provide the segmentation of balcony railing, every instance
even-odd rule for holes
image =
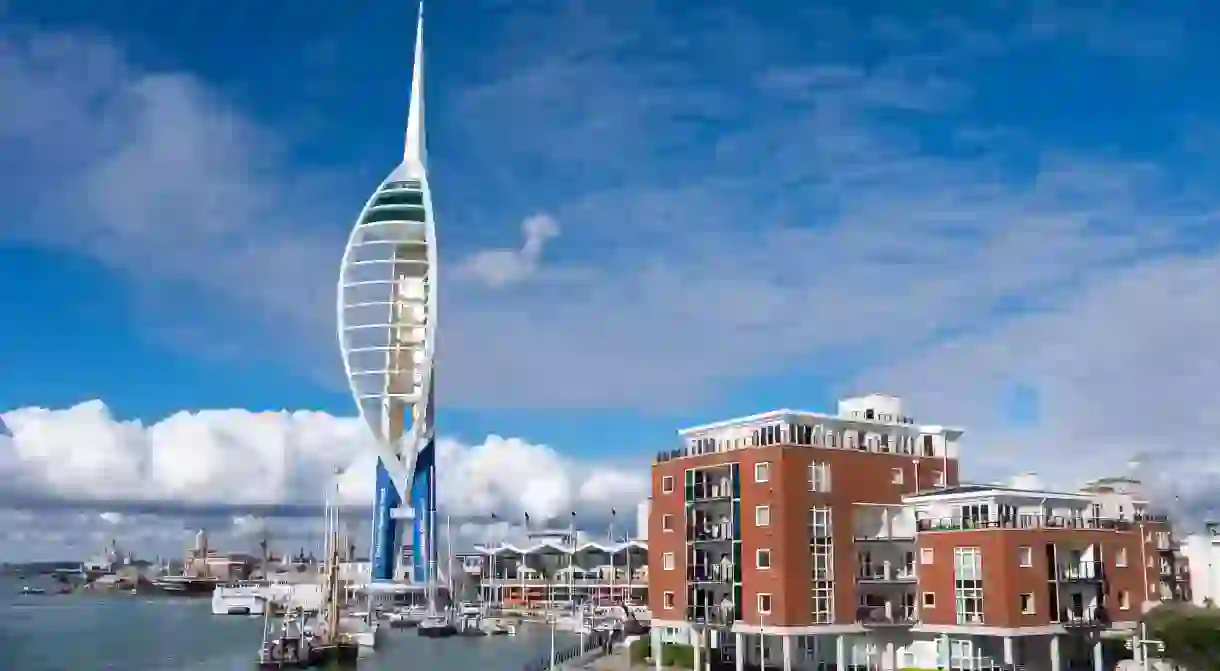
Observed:
[[[709,565],[696,565],[688,568],[687,577],[688,582],[710,582],[733,583],[736,579],[736,574],[732,565],[714,564]]]
[[[853,538],[855,542],[913,542],[915,538],[914,533],[905,534],[901,532],[897,532],[888,534],[883,532],[874,534],[855,534]]]
[[[917,623],[913,609],[905,609],[891,610],[884,607],[859,607],[856,613],[856,620],[858,624],[867,627],[910,627]]]
[[[570,579],[565,576],[520,578],[516,577],[489,579],[485,577],[480,580],[481,585],[494,585],[508,587],[520,586],[531,587],[565,587],[569,585],[581,587],[610,586],[647,586],[648,578],[646,574],[640,574],[628,579],[624,577],[610,578],[609,576],[603,577],[574,577]]]
[[[716,626],[732,626],[740,617],[738,610],[735,606],[688,606],[686,610],[686,620],[693,622],[701,622]]]
[[[1015,518],[1002,520],[979,520],[956,518],[925,518],[916,520],[917,530],[921,532],[940,531],[958,531],[992,529],[1059,529],[1128,530],[1133,529],[1133,522],[1129,520],[1102,518],[1081,518],[1057,516],[1047,517],[1032,515],[1023,515]]]
[[[1062,609],[1059,614],[1060,625],[1071,628],[1106,628],[1113,622],[1105,606],[1097,606],[1080,609]]]
[[[860,567],[857,576],[857,580],[861,581],[898,582],[912,582],[916,580],[915,570],[913,566],[908,566],[899,568],[891,567]]]
[[[1088,582],[1105,580],[1104,566],[1102,562],[1090,561],[1077,564],[1061,565],[1057,567],[1056,576],[1059,582]]]
[[[702,542],[721,541],[728,541],[735,540],[731,523],[721,523],[704,526],[700,526],[693,528],[688,531],[688,541],[698,541]]]
[[[717,501],[725,501],[733,499],[733,488],[729,482],[713,484],[701,484],[686,486],[686,502],[695,503]]]

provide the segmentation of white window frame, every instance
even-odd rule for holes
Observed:
[[[672,493],[674,490],[674,477],[671,475],[666,475],[662,477],[662,481],[661,485],[662,493]]]
[[[828,493],[832,491],[832,483],[831,470],[829,462],[815,461],[810,463],[809,470],[809,488],[811,492]]]
[[[922,593],[922,597],[920,603],[920,608],[934,609],[936,605],[936,592],[926,591]],[[928,598],[931,597],[931,601],[929,604]]]
[[[662,532],[668,533],[674,531],[672,522],[673,516],[672,514],[662,514]]]
[[[893,468],[892,470],[891,483],[897,485],[904,485],[904,469],[900,468]]]
[[[1128,590],[1120,590],[1118,596],[1119,610],[1130,610],[1130,596]]]
[[[760,548],[756,550],[756,568],[760,570],[769,570],[772,566],[771,550],[768,548]],[[765,555],[766,559],[766,564],[764,567],[762,559]]]
[[[1036,614],[1036,608],[1035,595],[1032,593],[1021,593],[1019,596],[1019,606],[1021,606],[1021,613],[1024,615],[1031,615]],[[1028,596],[1028,609],[1023,604]]]
[[[675,607],[675,593],[671,591],[665,591],[663,594],[663,610],[673,610]]]
[[[771,519],[769,505],[760,505],[755,507],[755,527],[769,527]]]
[[[770,470],[771,462],[767,461],[768,462],[759,462],[754,465],[754,479],[755,483],[764,483],[770,481]]]
[[[1115,559],[1115,567],[1128,567],[1128,561],[1127,548],[1124,546],[1117,549]]]
[[[669,571],[675,570],[675,557],[673,552],[669,552],[662,555],[662,570]]]
[[[954,584],[955,622],[960,625],[982,625],[984,621],[984,598],[982,585],[983,573],[981,547],[954,547]],[[970,583],[970,587],[958,586],[964,582]],[[973,610],[967,610],[967,604],[975,606]]]
[[[1018,562],[1020,567],[1028,568],[1033,566],[1033,551],[1032,546],[1020,546],[1018,552]]]
[[[934,549],[926,547],[924,548],[920,548],[920,565],[933,565],[935,557]]]
[[[771,614],[773,605],[772,600],[772,595],[768,593],[759,593],[756,598],[756,603],[757,609],[760,615]],[[765,609],[763,603],[764,597],[767,603]]]

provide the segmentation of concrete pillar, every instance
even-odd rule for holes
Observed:
[[[1100,636],[1095,643],[1093,649],[1093,663],[1094,671],[1105,671],[1104,667],[1103,650],[1102,642]]]
[[[893,671],[897,671],[899,669],[896,645],[892,642],[887,642],[885,648],[885,657],[886,661],[883,665],[888,664],[888,668]]]
[[[695,631],[693,650],[693,671],[703,671],[702,656],[704,631],[700,630]]]
[[[745,634],[738,631],[735,635],[735,653],[734,657],[735,663],[735,671],[744,671],[746,648]]]
[[[661,627],[653,627],[651,631],[651,652],[654,662],[655,671],[662,671],[662,648]],[[1054,671],[1058,671],[1056,668]]]
[[[781,636],[782,646],[782,657],[783,671],[792,671],[792,651],[791,647],[792,639],[790,635],[785,634]]]
[[[1015,661],[1014,642],[1012,636],[1005,636],[1003,640],[1003,654],[1004,663],[1008,665],[1012,665],[1016,663]]]
[[[840,634],[836,638],[836,659],[837,669],[844,671],[847,667],[847,640],[845,635]]]
[[[1050,660],[1050,671],[1061,671],[1060,652],[1060,637],[1057,635],[1051,635],[1049,644]]]

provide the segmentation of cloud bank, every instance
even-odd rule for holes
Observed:
[[[73,523],[82,514],[105,536],[147,524],[155,536],[167,523],[173,538],[207,520],[223,533],[249,532],[264,520],[273,518],[273,535],[300,524],[284,520],[315,517],[324,498],[332,495],[343,504],[360,508],[352,514],[359,524],[362,510],[372,503],[374,459],[359,421],[318,412],[252,412],[240,409],[179,412],[152,424],[116,419],[103,402],[94,400],[67,409],[23,408],[0,415],[12,434],[0,440],[0,507],[22,507],[25,521],[46,515]],[[494,513],[505,533],[528,513],[535,524],[554,518],[564,525],[574,510],[585,525],[604,525],[612,508],[634,512],[634,505],[647,496],[647,471],[638,467],[566,457],[551,447],[493,435],[476,445],[441,437],[437,444],[439,465],[438,506],[466,534],[481,534]],[[24,524],[9,527],[9,542],[23,544],[39,533],[39,527]],[[71,531],[45,527],[48,547]],[[96,533],[87,538],[89,547],[96,547]]]

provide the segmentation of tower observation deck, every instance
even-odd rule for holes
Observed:
[[[342,259],[338,291],[338,324],[340,345],[349,384],[360,415],[371,431],[378,451],[377,480],[373,522],[372,579],[389,580],[405,573],[414,581],[434,584],[437,573],[435,533],[434,359],[436,350],[437,282],[436,231],[426,165],[423,81],[423,6],[420,2],[408,120],[403,160],[374,191],[357,218]],[[412,521],[410,533],[411,563],[404,563],[404,521]]]

